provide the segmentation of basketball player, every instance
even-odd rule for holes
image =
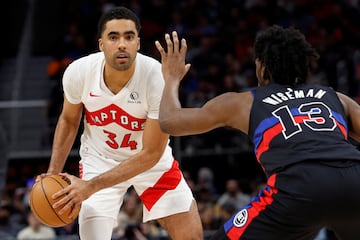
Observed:
[[[169,145],[169,135],[161,131],[158,119],[159,107],[164,81],[162,76],[160,63],[154,59],[139,53],[140,45],[140,23],[138,18],[129,8],[117,7],[105,13],[100,19],[98,27],[99,33],[98,43],[100,51],[77,60],[68,66],[63,77],[64,99],[63,108],[56,127],[51,159],[47,174],[57,174],[62,172],[64,165],[77,133],[82,115],[84,111],[84,130],[81,137],[80,157],[80,178],[64,173],[72,182],[70,186],[55,194],[54,198],[67,194],[53,206],[57,208],[62,204],[66,205],[59,210],[60,214],[67,209],[82,205],[79,217],[80,238],[84,240],[111,239],[112,230],[125,194],[130,186],[133,186],[143,203],[143,221],[157,219],[172,239],[202,239],[203,235],[198,210],[191,191],[185,181]]]
[[[162,129],[170,134],[178,136],[203,133],[218,127],[230,127],[244,132],[252,139],[256,156],[267,176],[267,186],[259,192],[258,196],[232,216],[213,236],[214,240],[228,239],[275,240],[283,239],[290,240],[313,240],[321,228],[325,226],[333,229],[340,239],[351,240],[360,239],[360,152],[348,140],[349,130],[360,137],[360,106],[348,97],[328,87],[305,84],[309,71],[309,61],[319,56],[299,31],[291,28],[285,29],[274,25],[258,35],[254,44],[256,71],[259,87],[246,92],[238,93],[231,92],[220,95],[210,100],[200,108],[182,108],[178,96],[179,87],[181,80],[190,68],[190,64],[185,64],[185,57],[187,48],[185,39],[179,40],[176,32],[172,32],[172,41],[169,34],[165,35],[167,50],[163,48],[159,42],[155,43],[161,55],[162,71],[166,82],[160,107],[160,124]]]

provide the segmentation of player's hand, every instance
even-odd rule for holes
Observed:
[[[74,215],[75,211],[73,210],[81,207],[81,203],[89,197],[92,193],[87,181],[82,180],[75,176],[65,173],[60,173],[59,175],[67,177],[72,183],[68,186],[52,195],[52,199],[60,198],[60,200],[53,204],[53,208],[56,209],[60,208],[58,212],[60,215],[69,209],[72,210],[69,216],[70,218],[75,217]]]
[[[50,173],[43,173],[41,174],[36,176],[35,178],[35,182],[37,182],[41,180],[43,178],[47,176],[54,175]]]
[[[165,34],[165,39],[167,47],[167,51],[163,48],[159,41],[156,41],[155,44],[161,56],[162,71],[165,81],[173,81],[180,82],[189,70],[191,66],[190,64],[185,64],[185,58],[187,50],[187,45],[185,39],[181,39],[181,45],[178,37],[177,32],[173,30],[172,35],[172,41],[169,34]]]

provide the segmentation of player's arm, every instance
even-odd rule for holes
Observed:
[[[200,108],[182,108],[178,96],[178,91],[172,91],[171,88],[173,87],[171,83],[166,83],[161,101],[160,112],[160,122],[162,130],[174,136],[180,136],[198,134],[204,133],[219,127],[230,127],[238,129],[247,134],[248,129],[249,115],[251,103],[253,98],[250,92],[238,93],[231,92],[220,95],[210,100]]]
[[[160,159],[168,142],[169,135],[161,131],[158,120],[147,118],[143,136],[143,147],[141,151],[137,153],[110,170],[88,181],[84,181],[74,176],[64,173],[61,174],[71,179],[71,185],[53,195],[54,199],[66,194],[66,197],[64,197],[53,205],[54,209],[64,204],[66,205],[58,212],[61,214],[66,211],[66,210],[75,206],[80,206],[82,201],[86,199],[94,193],[100,190],[114,185],[127,180],[153,167]]]
[[[97,190],[115,185],[116,184],[127,180],[151,168],[158,162],[162,155],[168,142],[169,135],[161,131],[158,120],[148,118],[145,125],[143,137],[143,146],[142,150],[121,163],[111,170],[99,176],[92,179],[90,184]]]
[[[156,41],[156,46],[161,55],[162,71],[165,81],[165,86],[162,97],[160,107],[160,121],[161,129],[169,134],[177,136],[197,134],[206,132],[218,127],[227,126],[233,127],[241,130],[247,134],[248,128],[248,121],[252,97],[250,93],[227,93],[219,96],[209,101],[202,108],[182,108],[178,95],[180,83],[183,78],[190,68],[190,64],[185,64],[185,57],[187,48],[185,39],[182,39],[180,43],[176,32],[172,32],[172,41],[169,34],[164,35],[167,47],[167,51],[162,47],[160,43]]]
[[[48,174],[57,174],[62,171],[69,153],[71,149],[77,134],[81,119],[82,115],[83,105],[81,104],[71,104],[64,96],[64,101],[62,111],[59,117],[56,127],[53,142],[51,158],[48,170]]]
[[[338,92],[337,94],[339,97],[343,105],[348,119],[349,125],[349,136],[355,140],[359,142],[360,142],[360,108],[359,104],[349,97],[343,94]]]

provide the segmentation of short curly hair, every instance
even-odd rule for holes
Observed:
[[[254,47],[254,57],[260,61],[266,68],[266,78],[271,76],[271,80],[276,83],[293,86],[297,84],[305,83],[310,71],[309,65],[311,57],[318,60],[319,56],[315,49],[307,42],[304,35],[298,30],[294,28],[285,28],[275,25],[263,31],[258,34],[255,40]]]
[[[102,15],[99,20],[98,25],[98,38],[100,38],[105,29],[106,22],[116,19],[123,19],[132,20],[135,24],[137,32],[140,33],[141,28],[141,24],[139,19],[137,15],[132,11],[129,9],[125,7],[119,6],[121,7],[115,7],[109,10]]]

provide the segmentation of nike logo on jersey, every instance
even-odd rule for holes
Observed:
[[[92,92],[89,93],[90,97],[100,97],[100,95],[95,94]]]

